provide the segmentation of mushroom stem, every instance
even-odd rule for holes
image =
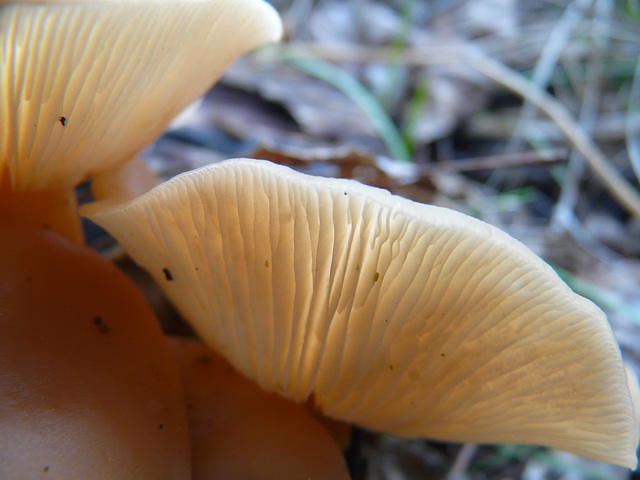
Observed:
[[[129,279],[112,264],[87,247],[69,242],[51,232],[0,223],[0,369],[0,478],[8,480],[28,480],[36,478],[92,479],[101,480],[123,479],[168,480],[190,478],[189,444],[183,395],[176,365],[157,320],[143,296]]]
[[[292,479],[325,479],[348,480],[349,476],[345,460],[338,445],[323,423],[304,405],[294,403],[275,394],[265,392],[234,369],[226,360],[195,339],[175,337],[170,340],[180,371],[185,391],[192,448],[192,464],[193,480],[223,478],[228,480],[252,478],[287,480]]]
[[[343,451],[347,449],[352,439],[352,425],[346,422],[325,416],[315,408],[312,401],[308,401],[305,405],[324,426]]]
[[[78,215],[78,207],[74,189],[70,187],[32,191],[14,191],[8,183],[8,175],[0,176],[0,221],[10,224],[52,231],[78,244],[84,244],[84,238],[81,225],[81,221]]]

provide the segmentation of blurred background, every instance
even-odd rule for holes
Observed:
[[[512,234],[549,262],[574,290],[596,302],[607,313],[626,360],[637,373],[640,366],[640,68],[640,2],[636,0],[272,0],[286,23],[283,44],[264,48],[235,63],[207,96],[175,121],[170,131],[144,154],[163,178],[225,158],[241,156],[264,158],[315,174],[353,178],[423,202],[447,206],[480,218]],[[354,480],[450,479],[617,479],[640,478],[627,470],[536,447],[445,444],[423,440],[403,440],[357,430],[347,453]]]

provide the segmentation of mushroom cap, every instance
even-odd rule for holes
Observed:
[[[132,156],[159,135],[173,117],[210,87],[233,60],[260,44],[279,39],[282,29],[278,13],[263,0],[44,0],[40,1],[0,1],[0,132],[0,176],[9,175],[11,184],[16,191],[73,186],[94,173],[107,170]]]
[[[84,208],[84,213],[115,236],[138,263],[147,269],[208,344],[226,357],[242,373],[255,380],[265,389],[302,402],[312,397],[318,409],[331,417],[403,436],[421,436],[454,441],[539,444],[634,468],[638,434],[620,352],[604,313],[591,302],[571,291],[545,262],[507,234],[483,222],[448,209],[420,204],[353,181],[307,176],[268,162],[244,159],[229,161],[185,173],[120,206],[94,204]]]
[[[178,370],[159,324],[143,295],[121,271],[92,250],[40,229],[19,228],[3,223],[0,227],[0,382],[0,477],[4,480],[27,480],[45,478],[73,480],[88,479],[170,480],[190,478],[190,447],[184,399]]]
[[[324,479],[347,480],[349,476],[346,463],[339,446],[326,428],[306,406],[293,403],[273,393],[266,393],[256,384],[235,371],[226,360],[195,339],[174,337],[169,340],[177,360],[185,390],[191,438],[193,480],[220,478],[227,480],[258,478],[265,480]]]

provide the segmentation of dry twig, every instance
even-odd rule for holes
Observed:
[[[463,159],[447,160],[436,163],[422,164],[416,166],[417,173],[422,176],[430,174],[434,172],[460,172],[484,170],[493,170],[503,168],[517,167],[529,164],[545,163],[544,164],[554,163],[566,160],[568,153],[567,149],[563,148],[544,151],[529,151],[509,153],[500,155],[485,156]]]

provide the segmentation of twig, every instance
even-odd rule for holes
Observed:
[[[561,161],[566,160],[568,154],[568,150],[563,148],[545,151],[533,151],[517,152],[499,155],[477,157],[465,159],[449,160],[436,163],[417,165],[417,173],[422,176],[428,175],[434,172],[459,172],[483,170],[493,170],[501,168],[505,168],[516,167],[528,164],[545,163],[555,163]]]
[[[640,56],[637,61],[636,67],[629,96],[629,106],[625,125],[627,150],[630,162],[637,178],[640,179],[640,137],[637,126],[634,126],[633,117],[640,112]]]
[[[483,74],[520,95],[525,96],[548,116],[552,119],[573,145],[575,149],[583,155],[587,163],[604,184],[611,195],[615,198],[633,215],[640,218],[640,195],[610,163],[604,154],[578,124],[565,107],[549,94],[541,89],[535,87],[525,78],[509,68],[478,51],[467,50],[464,55],[471,66]]]
[[[574,30],[583,18],[585,10],[591,5],[592,0],[574,0],[565,10],[554,26],[541,52],[533,71],[531,83],[541,89],[548,84],[560,57]],[[536,107],[525,95],[525,100],[520,111],[512,137],[506,148],[507,152],[519,151],[522,147],[522,141],[526,138],[523,125],[535,115]]]
[[[592,134],[596,123],[604,70],[604,56],[608,42],[613,5],[611,0],[596,0],[596,15],[594,19],[592,39],[594,43],[591,52],[591,57],[588,68],[587,79],[584,90],[580,114],[578,122],[585,132]],[[572,150],[559,197],[552,213],[551,226],[562,224],[567,231],[572,232],[576,230],[570,226],[577,221],[574,211],[579,195],[579,183],[585,169],[584,160],[576,151]]]
[[[265,60],[281,59],[283,55],[290,58],[304,58],[315,57],[335,63],[360,63],[364,64],[397,62],[411,65],[420,66],[451,63],[442,47],[421,47],[417,49],[408,48],[401,52],[396,53],[392,47],[371,47],[363,45],[320,44],[312,42],[301,42],[297,41],[280,46],[270,46],[264,47],[254,54],[253,58]]]
[[[464,444],[458,454],[453,465],[447,474],[446,480],[462,480],[466,478],[466,472],[477,451],[478,447],[476,444]]]
[[[598,142],[613,142],[624,141],[625,135],[625,128],[629,128],[633,132],[640,132],[640,109],[630,113],[626,109],[607,113],[600,112],[594,128],[588,135]],[[503,112],[495,114],[488,112],[481,114],[469,124],[469,132],[482,139],[510,139],[515,116]],[[550,143],[561,141],[566,138],[563,133],[559,131],[554,123],[547,117],[540,117],[531,120],[525,125],[534,141],[545,140]]]
[[[307,19],[315,1],[313,0],[293,0],[290,6],[283,15],[283,19],[288,35],[294,34]]]

